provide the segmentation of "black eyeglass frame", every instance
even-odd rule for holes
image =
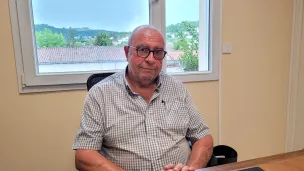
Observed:
[[[137,53],[137,56],[144,58],[147,58],[150,54],[152,51],[154,59],[159,60],[160,60],[164,59],[167,53],[167,51],[163,50],[151,50],[149,48],[145,47],[144,49],[145,49],[149,50],[149,52],[146,56],[142,56],[138,54],[139,49],[143,49],[144,48],[140,47],[129,46],[127,47],[135,48]],[[156,51],[163,51],[164,53],[163,57],[161,59],[155,58],[154,53]]]

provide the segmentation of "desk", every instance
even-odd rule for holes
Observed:
[[[239,162],[223,165],[217,166],[201,169],[195,170],[198,171],[235,171],[248,168],[255,167],[261,167],[263,170],[268,171],[304,171],[304,150],[300,150],[300,151],[293,152],[276,155],[272,156],[255,159],[246,161]]]

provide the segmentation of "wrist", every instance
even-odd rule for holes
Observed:
[[[204,167],[203,166],[201,163],[192,162],[189,162],[188,161],[187,166],[191,167],[195,169],[199,169]]]

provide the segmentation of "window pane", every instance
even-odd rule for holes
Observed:
[[[166,0],[166,48],[168,52],[167,59],[167,72],[172,73],[196,71],[209,71],[209,0]]]
[[[36,66],[37,74],[45,73],[68,72],[94,71],[103,70],[117,70],[124,69],[127,64],[123,50],[123,46],[127,44],[128,38],[131,32],[136,26],[144,24],[149,24],[149,0],[130,0],[126,1],[118,0],[85,0],[32,0],[32,6],[35,32],[36,48]]]

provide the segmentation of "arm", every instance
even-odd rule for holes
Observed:
[[[209,127],[206,125],[201,114],[196,107],[192,101],[190,94],[187,92],[185,100],[185,104],[187,105],[190,118],[189,125],[189,126],[186,137],[192,142],[193,146],[192,145],[192,150],[189,161],[188,160],[187,165],[191,166],[196,169],[206,167],[212,155],[213,149],[213,139],[210,133]]]
[[[80,150],[76,150],[75,155],[75,161],[76,169],[80,171],[123,171],[125,170],[121,168],[114,164],[110,161],[101,155],[98,151],[92,150],[82,150],[78,149]]]
[[[102,147],[103,139],[105,131],[104,128],[105,123],[104,122],[104,117],[102,107],[103,101],[99,100],[102,98],[96,98],[95,95],[99,93],[97,89],[93,87],[87,96],[85,102],[79,130],[76,137],[73,146],[74,151],[75,149],[75,165],[77,170],[84,171],[119,171],[124,170],[107,159],[98,152]]]
[[[208,135],[203,138],[195,142],[193,146],[192,145],[192,150],[191,154],[190,159],[187,164],[187,165],[192,167],[195,169],[206,167],[206,166],[209,161],[213,151],[213,139],[211,135]]]

